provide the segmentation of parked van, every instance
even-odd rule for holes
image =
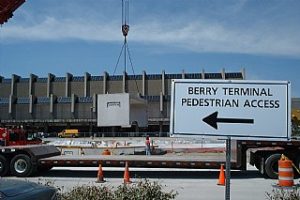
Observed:
[[[62,131],[63,132],[58,133],[58,137],[62,138],[63,137],[70,137],[74,138],[75,137],[79,137],[79,133],[78,129],[66,129]]]

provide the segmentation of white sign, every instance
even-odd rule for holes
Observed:
[[[254,137],[285,138],[290,137],[291,114],[290,110],[291,104],[290,83],[286,81],[255,81],[233,80],[229,81],[225,80],[196,80],[176,79],[172,81],[170,130],[171,135],[210,135],[223,136]]]

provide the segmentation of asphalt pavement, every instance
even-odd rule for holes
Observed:
[[[165,191],[176,190],[179,194],[176,199],[189,200],[216,200],[225,199],[225,186],[217,186],[219,171],[217,170],[212,170],[168,169],[131,168],[130,168],[131,181],[136,182],[139,180],[146,178],[152,181],[157,181],[163,185]],[[123,169],[121,168],[103,167],[103,171],[106,182],[104,183],[96,183],[98,168],[94,167],[78,168],[56,167],[49,171],[35,177],[23,178],[30,181],[43,183],[47,182],[51,182],[56,186],[62,188],[65,192],[76,186],[85,185],[101,185],[101,184],[113,186],[115,187],[123,183]],[[266,179],[253,167],[249,166],[247,171],[232,171],[231,174],[230,195],[232,200],[243,200],[266,199],[266,192],[271,192],[274,184],[275,186],[278,180]],[[17,177],[6,177],[10,179],[14,179]],[[299,180],[295,180],[295,184],[299,182]]]

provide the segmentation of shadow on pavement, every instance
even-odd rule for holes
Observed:
[[[154,178],[177,179],[202,179],[200,178],[209,179],[216,179],[219,175],[218,171],[175,171],[138,171],[130,170],[130,176],[133,178]],[[97,171],[75,170],[50,170],[50,171],[43,173],[38,174],[38,176],[49,177],[71,177],[86,178],[90,178],[97,177]],[[234,179],[258,178],[265,178],[257,171],[231,171],[231,178]],[[103,170],[104,176],[108,178],[122,178],[124,171],[109,171]]]

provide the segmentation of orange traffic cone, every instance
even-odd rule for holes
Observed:
[[[219,176],[219,179],[217,185],[225,186],[225,175],[224,168],[224,164],[221,164]]]
[[[125,165],[124,178],[124,183],[126,184],[130,184],[131,183],[130,179],[130,175],[129,170],[128,163],[127,161]]]
[[[105,182],[103,174],[102,166],[100,163],[99,166],[98,170],[96,183],[104,183]]]

